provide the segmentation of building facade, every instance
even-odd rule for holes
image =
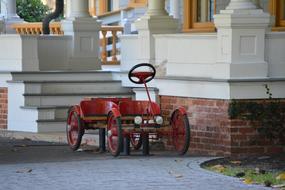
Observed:
[[[153,96],[160,104],[166,120],[169,116],[171,110],[180,105],[186,107],[191,127],[191,143],[189,151],[198,154],[240,156],[247,155],[280,153],[285,151],[282,139],[270,139],[259,133],[263,121],[246,119],[241,115],[248,112],[245,108],[241,110],[236,105],[247,108],[254,105],[261,109],[268,107],[276,102],[281,106],[281,119],[284,118],[285,86],[285,34],[284,30],[285,0],[254,0],[181,0],[117,1],[101,1],[73,0],[66,4],[71,5],[67,20],[61,23],[65,36],[1,36],[1,43],[8,43],[8,38],[15,40],[14,46],[8,44],[10,48],[20,47],[18,57],[11,55],[3,48],[0,52],[0,64],[3,71],[17,70],[18,73],[2,72],[2,91],[3,102],[7,104],[5,97],[8,97],[8,105],[3,104],[1,113],[6,114],[8,109],[8,129],[15,130],[25,130],[37,132],[55,131],[62,128],[55,122],[53,126],[47,129],[42,126],[38,126],[36,121],[47,121],[55,115],[62,113],[55,108],[62,108],[63,99],[68,104],[77,103],[79,98],[89,94],[83,93],[75,99],[74,94],[79,94],[69,89],[68,94],[70,98],[60,98],[58,94],[60,90],[54,86],[42,85],[40,80],[31,82],[37,75],[49,81],[49,75],[55,75],[52,71],[57,70],[58,80],[67,80],[68,76],[77,76],[82,83],[78,82],[79,86],[85,85],[81,78],[86,76],[95,69],[101,69],[98,51],[100,43],[98,34],[100,27],[97,23],[97,18],[110,23],[117,23],[110,19],[117,14],[118,7],[124,8],[120,15],[128,14],[128,10],[147,6],[143,15],[138,19],[133,20],[129,17],[124,17],[131,20],[131,32],[120,36],[121,65],[116,66],[117,72],[111,72],[111,79],[122,80],[122,86],[133,91],[136,99],[145,98],[139,86],[132,85],[127,79],[127,71],[137,63],[146,62],[153,64],[157,69],[157,77],[151,84]],[[26,117],[19,119],[12,114],[18,112]],[[10,101],[18,98],[22,101],[11,103]],[[90,10],[98,18],[89,15]],[[7,77],[13,83],[6,84]],[[57,101],[58,105],[49,105],[53,102]],[[28,47],[35,51],[26,51]],[[73,31],[72,26],[78,27]],[[93,80],[88,77],[84,80]],[[19,79],[24,80],[22,84]]]

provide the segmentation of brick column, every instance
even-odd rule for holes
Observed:
[[[0,129],[7,129],[7,121],[8,105],[8,91],[7,87],[0,87]]]

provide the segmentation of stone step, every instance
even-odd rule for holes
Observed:
[[[105,81],[22,81],[25,85],[25,93],[33,94],[34,93],[71,93],[102,93],[129,92],[130,90],[129,88],[125,88],[121,86],[121,81],[111,80],[107,80]]]
[[[130,92],[123,92],[119,93],[76,93],[56,94],[24,94],[24,106],[35,106],[39,107],[44,106],[51,106],[55,105],[60,106],[68,106],[72,105],[77,104],[83,99],[87,97],[100,97],[105,98],[103,97],[109,98],[107,97],[124,98],[131,98],[135,95],[134,94]]]
[[[67,117],[67,113],[70,106],[44,106],[36,107],[28,106],[30,107],[24,106],[26,107],[22,107],[22,109],[36,109],[38,112],[38,120],[58,120],[66,119]]]
[[[12,80],[15,81],[84,81],[88,80],[99,81],[113,80],[114,79],[114,75],[112,72],[108,71],[42,71],[38,72],[12,72]]]
[[[66,130],[66,120],[60,119],[56,120],[38,120],[37,123],[38,133],[49,133],[53,132],[51,133],[58,132],[65,132]]]

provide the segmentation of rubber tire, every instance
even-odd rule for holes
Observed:
[[[140,137],[138,141],[137,140],[137,144],[133,143],[136,141],[134,139],[133,141],[132,135],[132,133],[130,139],[132,145],[134,149],[135,150],[139,150],[141,148],[142,144],[142,138],[141,134]]]
[[[142,143],[143,149],[142,147],[142,152],[144,156],[148,156],[150,153],[149,138],[149,134],[144,134],[142,137]]]
[[[110,119],[111,117],[115,117],[112,112],[110,115],[109,113],[107,127],[107,133],[106,131],[108,146],[109,152],[115,157],[119,156],[121,151],[123,147],[123,137],[122,133],[121,118],[119,117],[115,118],[117,124],[118,130],[117,128],[118,134],[118,140],[117,145],[118,145],[116,149],[117,150],[112,151],[112,150],[109,139],[108,134]]]
[[[82,139],[83,134],[84,136],[85,129],[84,131],[84,126],[83,122],[77,113],[71,108],[68,112],[67,122],[66,127],[67,141],[69,145],[70,148],[74,151],[78,150],[79,146],[80,147]],[[69,130],[68,124],[69,126],[68,120],[69,122],[69,117],[73,116],[72,115],[72,114],[76,117],[78,125],[78,134],[77,138],[76,143],[72,145],[71,141],[70,143],[69,131],[68,128]]]
[[[172,137],[174,147],[175,148],[178,154],[179,155],[183,155],[188,151],[190,144],[190,126],[188,118],[186,114],[183,115],[184,114],[180,113],[181,114],[183,118],[182,118],[184,123],[183,128],[184,126],[185,134],[185,138],[183,148],[181,150],[177,150],[176,148],[177,148],[174,143],[173,134]],[[180,112],[179,110],[175,110],[172,115],[171,120],[171,127],[173,127],[172,123],[173,123],[174,116],[176,112]]]

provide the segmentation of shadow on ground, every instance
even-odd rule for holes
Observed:
[[[13,139],[0,137],[0,164],[6,164],[29,163],[56,162],[80,161],[87,160],[110,159],[114,159],[112,155],[107,152],[105,153],[101,153],[98,151],[98,147],[93,146],[85,147],[74,152],[69,148],[67,144],[52,143],[48,142],[36,141],[32,141],[28,139],[20,140]],[[158,151],[156,150],[151,152],[150,158],[169,157],[178,157],[174,152],[162,151]],[[140,157],[146,158],[141,153],[141,151],[133,151],[131,156],[127,156],[121,155],[115,159],[129,159]],[[184,157],[189,157],[189,155],[185,155]]]

